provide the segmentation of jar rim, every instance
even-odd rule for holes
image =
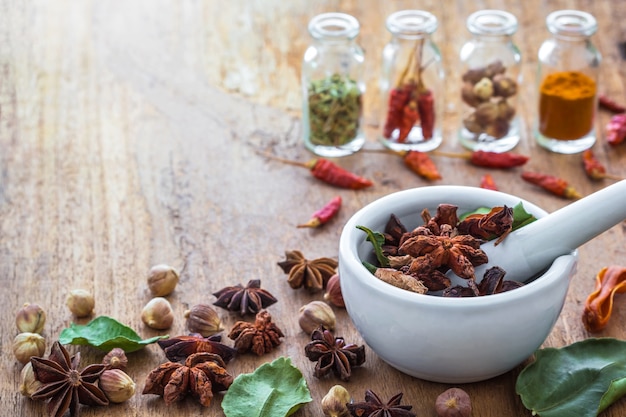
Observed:
[[[386,28],[394,35],[411,39],[419,38],[433,33],[438,28],[438,20],[432,13],[420,10],[403,10],[392,13],[386,20]]]
[[[316,16],[311,19],[308,25],[308,30],[311,36],[316,39],[354,39],[359,33],[360,29],[360,25],[357,19],[351,15],[343,13],[333,12],[316,15]]]
[[[550,32],[556,35],[570,36],[575,37],[585,37],[593,35],[597,30],[597,22],[594,16],[587,12],[576,10],[558,10],[549,14],[546,19],[546,24]]]
[[[517,31],[518,25],[517,18],[509,12],[501,10],[491,9],[476,11],[470,15],[467,20],[467,28],[472,34],[479,35],[512,35]]]

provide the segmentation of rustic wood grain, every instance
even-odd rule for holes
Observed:
[[[409,1],[182,1],[169,0],[20,2],[1,0],[0,5],[0,245],[1,320],[0,393],[4,415],[44,415],[45,405],[25,399],[18,393],[20,365],[15,361],[10,348],[15,335],[14,314],[24,302],[39,302],[49,314],[44,333],[49,345],[74,320],[64,303],[70,289],[85,287],[96,295],[96,315],[111,315],[134,328],[145,338],[161,333],[143,327],[139,311],[150,298],[145,274],[153,264],[168,263],[182,270],[180,286],[169,298],[178,316],[170,335],[184,334],[183,310],[194,304],[214,302],[213,291],[257,277],[280,301],[268,309],[286,335],[280,348],[265,357],[243,356],[228,366],[233,374],[253,371],[258,365],[288,355],[303,372],[314,399],[294,416],[321,416],[320,400],[337,379],[316,379],[302,349],[308,338],[297,326],[297,308],[321,296],[290,289],[278,265],[286,250],[299,249],[308,257],[336,256],[342,225],[360,207],[390,192],[429,184],[405,170],[397,156],[362,152],[338,163],[377,182],[374,188],[357,192],[335,189],[315,181],[305,169],[267,160],[256,153],[257,148],[302,161],[310,159],[300,140],[300,60],[309,40],[305,24],[317,13],[335,10],[351,13],[362,23],[360,41],[367,53],[367,91],[365,102],[369,147],[375,147],[380,104],[376,89],[382,46],[389,40],[383,21],[390,12],[417,6]],[[585,195],[608,184],[588,181],[580,167],[580,155],[554,155],[538,147],[531,137],[535,98],[536,50],[547,34],[543,20],[550,11],[574,7],[594,13],[601,26],[593,40],[603,55],[601,89],[618,100],[626,101],[624,64],[617,45],[626,40],[626,2],[606,0],[502,1],[426,0],[418,4],[441,19],[434,37],[444,54],[447,76],[444,150],[461,151],[454,138],[460,117],[456,66],[458,50],[468,36],[463,23],[471,12],[485,8],[502,8],[515,13],[521,24],[515,39],[522,52],[524,79],[519,110],[524,119],[524,138],[516,151],[532,156],[527,168],[546,171],[565,177]],[[592,336],[584,331],[579,315],[596,273],[604,265],[625,263],[624,226],[619,225],[580,248],[580,261],[563,312],[544,346],[561,346]],[[367,360],[346,386],[359,401],[368,387],[388,398],[400,390],[419,417],[434,417],[433,400],[449,385],[423,381],[402,374],[382,362],[368,347]],[[166,408],[161,398],[140,395],[147,373],[165,359],[157,345],[130,355],[129,373],[137,382],[138,394],[125,404],[82,410],[82,415],[167,416],[222,415],[219,394],[207,410],[190,399]],[[530,416],[513,390],[520,367],[490,381],[463,385],[474,401],[475,416]],[[568,203],[520,181],[519,170],[493,173],[501,190],[519,195],[551,211]],[[460,161],[435,157],[444,178],[436,184],[476,185],[485,171]],[[339,216],[320,230],[305,230],[294,227],[336,194],[345,199]],[[594,150],[612,173],[626,177],[625,147],[610,148],[601,136]],[[626,307],[619,302],[607,329],[598,335],[625,338]],[[355,343],[363,343],[344,310],[338,310],[338,334]],[[626,413],[626,400],[621,400],[602,415],[612,417]],[[103,353],[82,347],[84,362],[101,360]],[[240,317],[220,311],[226,329]],[[597,125],[601,132],[610,115],[600,112]]]

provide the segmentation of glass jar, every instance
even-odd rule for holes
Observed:
[[[536,139],[539,144],[553,152],[566,154],[579,153],[591,147],[595,142],[595,121],[597,101],[597,85],[601,55],[591,42],[590,38],[597,30],[597,20],[588,13],[575,10],[559,10],[548,15],[546,21],[547,27],[552,36],[541,45],[538,53],[539,67],[538,76],[539,88],[538,111],[536,127]]]
[[[388,148],[398,151],[414,150],[421,151],[429,151],[438,147],[442,141],[441,120],[443,114],[444,92],[444,75],[440,51],[432,41],[431,36],[437,28],[438,24],[437,18],[430,13],[418,10],[406,10],[393,13],[386,19],[386,28],[391,34],[391,39],[383,49],[382,66],[380,85],[383,107],[381,117],[380,141]]]
[[[516,17],[509,12],[498,10],[483,10],[470,14],[465,25],[473,37],[462,46],[460,53],[460,60],[462,64],[462,80],[460,95],[464,106],[461,125],[458,132],[458,137],[461,144],[468,149],[498,152],[505,152],[515,147],[520,142],[520,121],[517,113],[518,101],[518,91],[522,81],[521,68],[521,54],[511,37],[517,31],[518,25]]]
[[[326,13],[315,16],[309,23],[308,30],[312,38],[312,44],[306,49],[303,60],[301,74],[303,98],[302,128],[305,147],[317,155],[327,157],[339,157],[352,154],[361,149],[365,142],[363,127],[363,95],[365,91],[365,85],[363,81],[364,53],[356,41],[360,28],[359,22],[351,15],[340,13]]]

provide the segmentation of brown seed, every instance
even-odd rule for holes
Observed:
[[[190,309],[184,312],[184,316],[186,319],[186,324],[189,332],[201,334],[204,338],[220,332],[223,330],[221,320],[217,312],[210,305],[202,304],[197,304]]]
[[[66,304],[72,313],[78,318],[85,317],[89,316],[92,312],[95,306],[95,300],[93,296],[87,290],[81,289],[76,289],[71,291],[66,300]]]
[[[99,386],[111,402],[116,403],[121,403],[126,401],[132,397],[135,393],[135,389],[136,385],[132,378],[120,369],[108,369],[102,373],[99,379]]]
[[[35,304],[25,303],[21,309],[18,312],[16,316],[16,326],[20,332],[28,332],[41,334],[45,325],[46,317],[46,313],[39,305]]]
[[[173,323],[174,317],[171,305],[167,299],[160,297],[155,297],[144,306],[141,316],[142,320],[148,327],[159,330],[169,329]]]
[[[470,417],[472,408],[469,396],[464,390],[458,388],[450,388],[438,396],[435,403],[435,407],[438,417]]]
[[[160,297],[168,295],[172,293],[176,287],[179,281],[179,273],[172,267],[164,264],[160,264],[152,267],[150,270],[147,281],[151,293],[156,297]]]
[[[335,273],[329,280],[327,284],[326,291],[324,295],[324,300],[328,302],[336,307],[345,308],[345,304],[341,290],[339,275]]]
[[[303,331],[310,334],[321,325],[331,330],[335,328],[336,321],[336,317],[331,307],[326,303],[322,301],[313,301],[299,308],[299,324]]]
[[[20,363],[25,364],[34,356],[41,357],[45,352],[45,339],[40,335],[36,333],[25,332],[17,335],[14,339],[12,347],[15,357]]]
[[[108,366],[109,369],[118,369],[125,370],[128,363],[127,357],[123,349],[119,348],[114,348],[104,356],[102,363]]]

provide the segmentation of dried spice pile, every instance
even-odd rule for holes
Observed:
[[[374,245],[378,266],[365,262],[365,266],[378,278],[392,285],[415,292],[430,294],[443,291],[442,295],[449,297],[482,296],[508,291],[522,285],[517,282],[504,280],[505,271],[497,267],[488,268],[481,282],[477,285],[474,267],[487,263],[488,257],[480,247],[485,241],[496,239],[496,244],[506,237],[509,232],[535,219],[525,212],[520,202],[515,208],[505,206],[492,208],[486,213],[475,213],[467,215],[460,221],[457,215],[457,206],[450,204],[440,204],[434,217],[425,208],[421,214],[424,224],[409,231],[395,214],[391,214],[383,233],[372,231],[362,226],[356,226],[367,233],[367,239]],[[467,281],[467,286],[453,285],[446,274],[449,270]]]

